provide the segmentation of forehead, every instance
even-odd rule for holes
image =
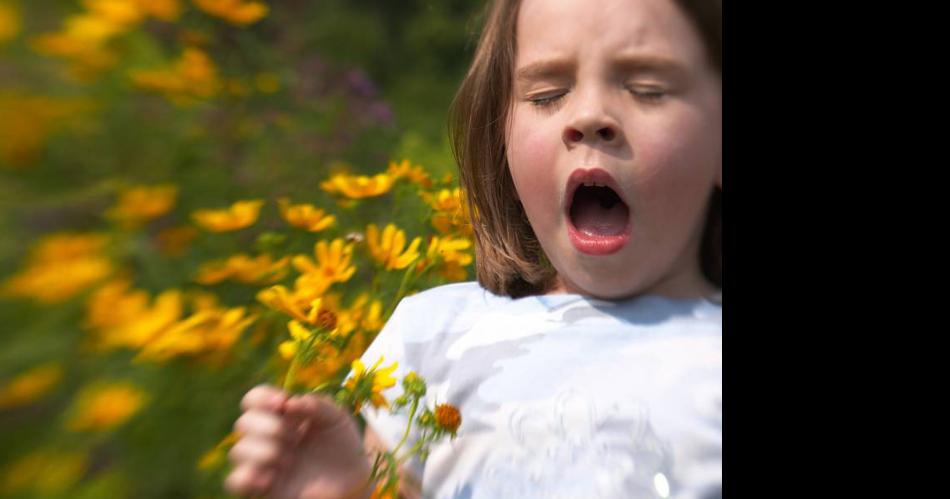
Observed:
[[[681,61],[687,65],[700,62],[703,54],[702,41],[684,12],[671,0],[600,0],[593,2],[586,0],[524,0],[520,8],[517,23],[517,44],[516,64],[520,65],[538,59],[553,57],[572,57],[587,58],[624,53],[663,56]]]

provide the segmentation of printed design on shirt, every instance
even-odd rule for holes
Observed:
[[[631,401],[618,402],[599,410],[590,398],[575,389],[564,389],[553,398],[537,403],[508,407],[507,441],[501,451],[490,455],[481,472],[482,478],[474,489],[474,497],[572,498],[583,497],[612,498],[616,497],[661,498],[669,496],[672,460],[669,446],[658,437],[650,422],[649,411],[644,405]]]

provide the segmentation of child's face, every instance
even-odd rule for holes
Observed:
[[[708,63],[700,35],[672,0],[524,0],[518,17],[514,91],[507,140],[507,157],[518,195],[539,241],[559,275],[559,290],[615,299],[641,293],[693,296],[708,292],[712,286],[703,278],[698,262],[706,205],[714,185],[721,184],[721,77]],[[575,188],[578,183],[595,186]]]

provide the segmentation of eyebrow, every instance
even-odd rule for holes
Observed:
[[[687,75],[686,67],[674,59],[662,56],[648,55],[638,55],[629,54],[617,56],[611,64],[614,68],[623,72],[654,71],[680,76]],[[558,58],[542,60],[532,63],[517,69],[515,76],[516,81],[537,79],[561,75],[574,70],[575,64],[571,60]]]
[[[645,55],[622,55],[614,60],[614,66],[622,71],[628,72],[645,71],[653,71],[670,74],[676,76],[684,76],[688,73],[685,66],[677,60],[665,56]]]
[[[548,59],[535,62],[517,69],[515,76],[515,80],[529,80],[554,76],[574,70],[575,64],[567,59],[559,59]]]

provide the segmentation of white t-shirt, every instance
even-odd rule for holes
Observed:
[[[384,355],[383,367],[398,360],[397,379],[414,370],[428,381],[427,406],[448,402],[459,408],[463,419],[456,438],[434,446],[426,463],[411,462],[411,466],[422,480],[423,497],[452,498],[721,498],[722,426],[722,348],[721,303],[704,299],[678,300],[648,295],[620,302],[604,301],[573,294],[534,296],[516,299],[494,295],[472,282],[440,286],[404,299],[362,359],[369,367]],[[406,418],[367,408],[362,411],[368,423],[392,447],[401,439],[406,427]],[[402,393],[399,383],[384,393],[390,401]]]

